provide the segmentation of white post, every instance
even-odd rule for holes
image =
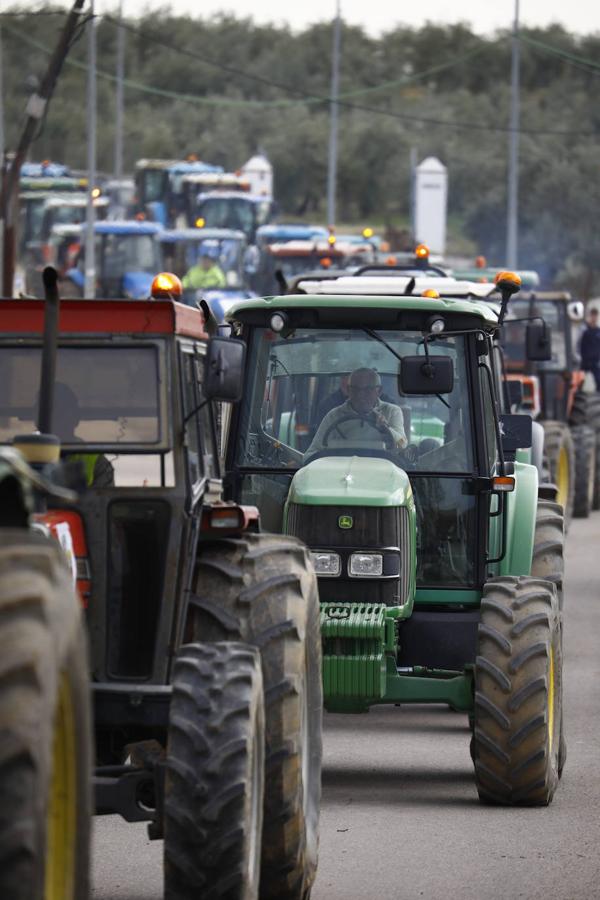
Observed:
[[[513,27],[512,48],[511,93],[509,145],[508,170],[507,223],[506,263],[510,269],[516,269],[518,264],[518,167],[520,103],[520,56],[519,33],[519,0],[515,0],[515,14]]]
[[[87,207],[85,238],[85,265],[84,297],[91,300],[95,297],[96,276],[95,263],[95,245],[94,232],[95,214],[93,193],[96,176],[96,22],[94,16],[94,0],[90,0],[90,19],[87,24],[88,36],[88,70],[87,93],[87,176],[88,180]]]

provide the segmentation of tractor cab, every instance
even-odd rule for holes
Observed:
[[[214,190],[198,192],[193,214],[193,223],[198,227],[233,229],[243,231],[249,243],[254,243],[257,229],[261,226],[270,222],[275,213],[275,203],[271,198],[234,190]]]
[[[193,305],[204,298],[217,320],[221,322],[227,309],[237,301],[256,296],[248,285],[257,266],[255,248],[248,246],[245,234],[240,231],[212,228],[190,228],[186,229],[166,229],[158,236],[161,258],[161,268],[178,276],[184,283],[183,302]],[[186,284],[185,276],[190,270],[199,265],[203,255],[208,254],[219,270],[219,282],[199,289]]]
[[[579,353],[579,346],[584,320],[584,304],[564,292],[535,291],[520,296],[512,305],[502,331],[502,343],[509,386],[514,384],[521,396],[521,406],[542,425],[545,435],[545,452],[550,478],[558,487],[558,499],[566,511],[567,525],[571,516],[587,518],[592,509],[600,509],[600,398],[592,386],[587,385]]]
[[[95,245],[96,297],[108,298],[147,299],[150,295],[152,280],[160,267],[157,237],[162,229],[157,223],[133,220],[113,221],[96,222],[94,227]],[[85,281],[85,243],[83,239],[81,249],[76,266],[67,271],[62,287],[63,296],[78,298],[83,296]],[[84,240],[84,229],[82,225],[82,237]]]
[[[479,794],[496,802],[519,803],[518,752],[503,750],[501,790],[484,771],[489,762],[488,735],[495,730],[488,704],[497,689],[494,673],[511,667],[486,638],[492,628],[504,637],[508,619],[498,615],[498,603],[529,604],[520,594],[538,585],[552,611],[544,643],[550,660],[560,653],[558,598],[553,577],[562,584],[561,559],[540,565],[536,521],[539,510],[537,469],[517,459],[517,451],[531,444],[530,416],[501,415],[495,337],[518,280],[505,272],[500,305],[428,291],[414,295],[415,279],[379,279],[377,286],[355,277],[302,285],[306,293],[249,301],[228,313],[234,334],[248,343],[245,396],[225,427],[228,434],[226,464],[231,498],[259,506],[264,527],[300,538],[309,546],[319,581],[326,709],[333,712],[361,712],[378,703],[442,702],[469,713],[475,725],[472,748]],[[554,726],[536,736],[536,752],[544,749],[543,800],[525,792],[532,802],[547,802],[557,782],[559,732]],[[556,712],[554,662],[545,664],[544,676],[553,686],[540,703]],[[502,749],[521,724],[508,716]]]
[[[135,208],[137,213],[159,223],[164,227],[173,227],[178,224],[183,225],[187,224],[186,216],[185,193],[183,185],[184,176],[192,174],[216,174],[224,172],[221,166],[209,164],[196,159],[179,160],[159,159],[140,159],[135,164]]]

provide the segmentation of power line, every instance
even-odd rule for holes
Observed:
[[[324,96],[301,95],[297,101],[233,100],[225,97],[211,98],[185,94],[143,84],[126,78],[123,83],[127,88],[153,95],[201,106],[242,108],[247,107],[279,108],[317,102],[325,104],[330,102],[330,97]],[[348,109],[382,116],[403,122],[412,122],[431,126],[470,131],[500,133],[508,133],[514,129],[506,126],[454,119],[450,120],[404,113],[347,101],[340,97],[337,102],[339,106]],[[597,137],[600,133],[599,129],[584,131],[576,129],[561,129],[527,128],[519,127],[518,133],[535,136]],[[12,28],[5,25],[4,29],[44,53],[50,53],[42,44]],[[192,51],[166,44],[159,39],[154,40],[181,54],[204,60]],[[297,89],[281,85],[248,73],[247,77],[267,83],[271,86],[300,93]],[[88,66],[84,63],[67,57],[66,64],[85,71]],[[97,69],[97,77],[113,82],[116,80],[114,74]],[[209,64],[226,69],[230,68],[211,61]],[[138,30],[124,24],[130,30]]]

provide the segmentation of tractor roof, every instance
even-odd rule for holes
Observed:
[[[159,223],[153,222],[133,220],[108,220],[95,223],[94,228],[95,234],[120,234],[124,235],[131,234],[145,234],[154,235],[159,233],[162,229]]]
[[[208,337],[204,329],[204,318],[200,310],[181,304],[165,300],[140,301],[134,300],[62,300],[60,308],[59,333],[73,335],[114,335],[145,336],[170,334],[198,338]],[[0,336],[19,335],[43,335],[45,300],[10,300],[0,300]]]
[[[204,172],[211,172],[216,173],[223,172],[222,166],[205,163],[199,160],[182,160],[160,159],[141,159],[135,162],[135,170],[152,169],[168,171],[173,174],[188,174]]]
[[[170,243],[190,241],[194,241],[201,242],[207,240],[238,240],[242,241],[246,240],[246,236],[244,232],[237,230],[221,228],[185,228],[181,229],[166,229],[161,231],[159,235],[159,241],[162,243]]]
[[[306,279],[298,281],[296,285],[299,291],[314,295],[340,295],[403,296],[409,288],[410,284],[414,282],[411,295],[417,298],[424,290],[435,290],[446,298],[485,299],[496,292],[496,285],[492,283],[483,284],[466,281],[458,281],[448,277],[415,272],[399,275],[374,272],[373,274],[359,272],[355,274],[347,274],[331,279]]]
[[[442,313],[454,313],[474,315],[482,320],[483,324],[497,325],[497,315],[493,307],[488,303],[468,299],[428,298],[419,295],[399,296],[397,292],[394,296],[370,295],[364,291],[361,295],[346,294],[342,295],[288,295],[246,300],[243,304],[236,304],[227,312],[227,319],[231,321],[250,311],[272,311],[289,308],[337,308],[354,310],[366,307],[372,310],[377,308],[407,310],[414,309]]]

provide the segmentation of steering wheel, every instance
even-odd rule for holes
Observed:
[[[357,413],[353,413],[345,416],[330,425],[326,430],[323,436],[322,441],[323,447],[328,447],[328,439],[331,433],[337,429],[343,424],[349,421],[358,420],[367,424],[375,430],[379,431],[383,438],[386,449],[394,450],[397,449],[396,440],[391,430],[387,424],[380,424],[375,421],[373,414],[364,415]],[[340,432],[342,439],[351,441]]]

